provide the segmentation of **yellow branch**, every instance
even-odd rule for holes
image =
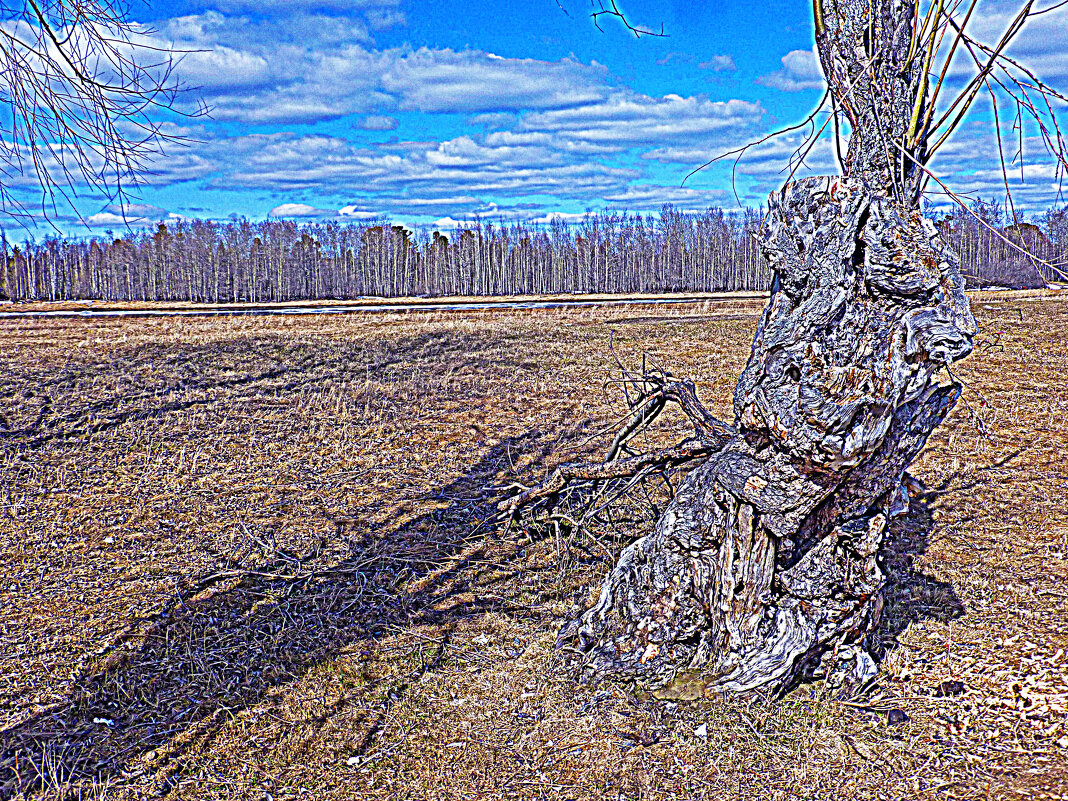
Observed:
[[[933,25],[917,92],[912,115],[906,139],[907,146],[911,149],[914,145],[921,113],[922,113],[930,67],[933,60],[934,52],[937,48],[936,39],[942,7],[942,0],[938,0],[935,12]],[[908,61],[905,66],[909,66]]]

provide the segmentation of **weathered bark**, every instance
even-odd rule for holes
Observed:
[[[958,398],[959,386],[939,381],[942,368],[970,352],[975,329],[956,256],[919,212],[914,171],[892,152],[924,147],[912,124],[917,93],[924,91],[923,68],[908,53],[914,6],[894,0],[817,2],[817,40],[832,90],[854,126],[845,176],[801,179],[772,194],[761,235],[763,252],[775,272],[775,284],[735,393],[736,432],[683,482],[653,532],[630,545],[605,581],[595,604],[561,631],[560,639],[593,673],[635,678],[652,687],[692,685],[736,691],[787,685],[802,674],[822,675],[832,688],[845,693],[868,681],[876,669],[865,639],[878,623],[885,580],[877,559],[890,518],[908,510],[905,470]]]
[[[832,91],[851,128],[845,167],[846,174],[860,179],[868,186],[885,190],[907,205],[918,201],[927,138],[917,107],[922,105],[927,93],[925,49],[916,38],[915,3],[902,0],[814,0],[816,42],[823,68]]]

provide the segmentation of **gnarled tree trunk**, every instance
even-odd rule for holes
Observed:
[[[915,5],[894,0],[816,0],[816,33],[824,71],[852,129],[844,176],[801,179],[772,194],[762,236],[762,250],[776,273],[773,289],[735,393],[735,431],[711,457],[687,476],[653,532],[628,546],[604,583],[596,603],[560,633],[593,672],[635,678],[654,688],[684,678],[708,687],[738,691],[785,685],[802,674],[821,675],[845,693],[876,673],[865,639],[878,623],[885,580],[877,559],[890,519],[909,508],[905,470],[956,401],[960,387],[938,379],[943,367],[969,353],[975,330],[956,257],[918,210],[920,182],[911,157],[923,151],[924,137],[915,124],[917,95],[926,91],[926,69],[911,43]]]

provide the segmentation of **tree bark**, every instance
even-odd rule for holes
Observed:
[[[878,557],[890,519],[908,510],[907,468],[958,398],[959,386],[939,380],[943,367],[968,354],[976,331],[956,256],[918,209],[918,182],[908,160],[892,156],[898,150],[923,150],[912,123],[917,94],[926,91],[925,68],[908,54],[915,6],[897,1],[816,0],[817,42],[831,89],[853,126],[845,176],[798,179],[772,195],[760,235],[762,252],[775,273],[771,299],[759,323],[748,363],[734,392],[735,434],[684,480],[653,532],[628,546],[605,581],[595,604],[561,630],[560,641],[593,673],[634,679],[668,694],[680,687],[745,691],[760,687],[782,688],[802,677],[823,677],[832,691],[849,694],[877,672],[867,639],[878,623],[885,580]]]

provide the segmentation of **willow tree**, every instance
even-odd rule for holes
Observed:
[[[1004,52],[1034,11],[1028,2],[994,45],[981,44],[965,31],[977,3],[937,0],[924,8],[914,0],[814,0],[815,38],[827,85],[828,123],[849,133],[840,175],[793,180],[771,195],[760,235],[762,251],[774,272],[773,288],[735,392],[733,425],[717,421],[700,405],[692,383],[649,374],[630,377],[632,412],[602,464],[562,466],[543,486],[524,491],[504,504],[509,512],[579,520],[645,477],[683,464],[690,468],[653,530],[624,549],[592,605],[563,628],[559,640],[588,670],[662,687],[681,678],[708,688],[736,691],[787,686],[801,676],[822,676],[830,688],[847,693],[876,674],[868,638],[879,622],[885,576],[878,559],[891,519],[910,507],[908,467],[957,400],[961,388],[943,369],[969,354],[976,331],[957,257],[919,207],[932,173],[928,163],[983,91],[997,104],[1007,99],[1028,115],[1062,166],[1065,152],[1050,101],[1055,94]],[[677,403],[695,423],[695,436],[672,448],[648,454],[629,451],[626,444],[671,402]],[[961,81],[950,67],[962,57],[975,63],[973,78]]]

